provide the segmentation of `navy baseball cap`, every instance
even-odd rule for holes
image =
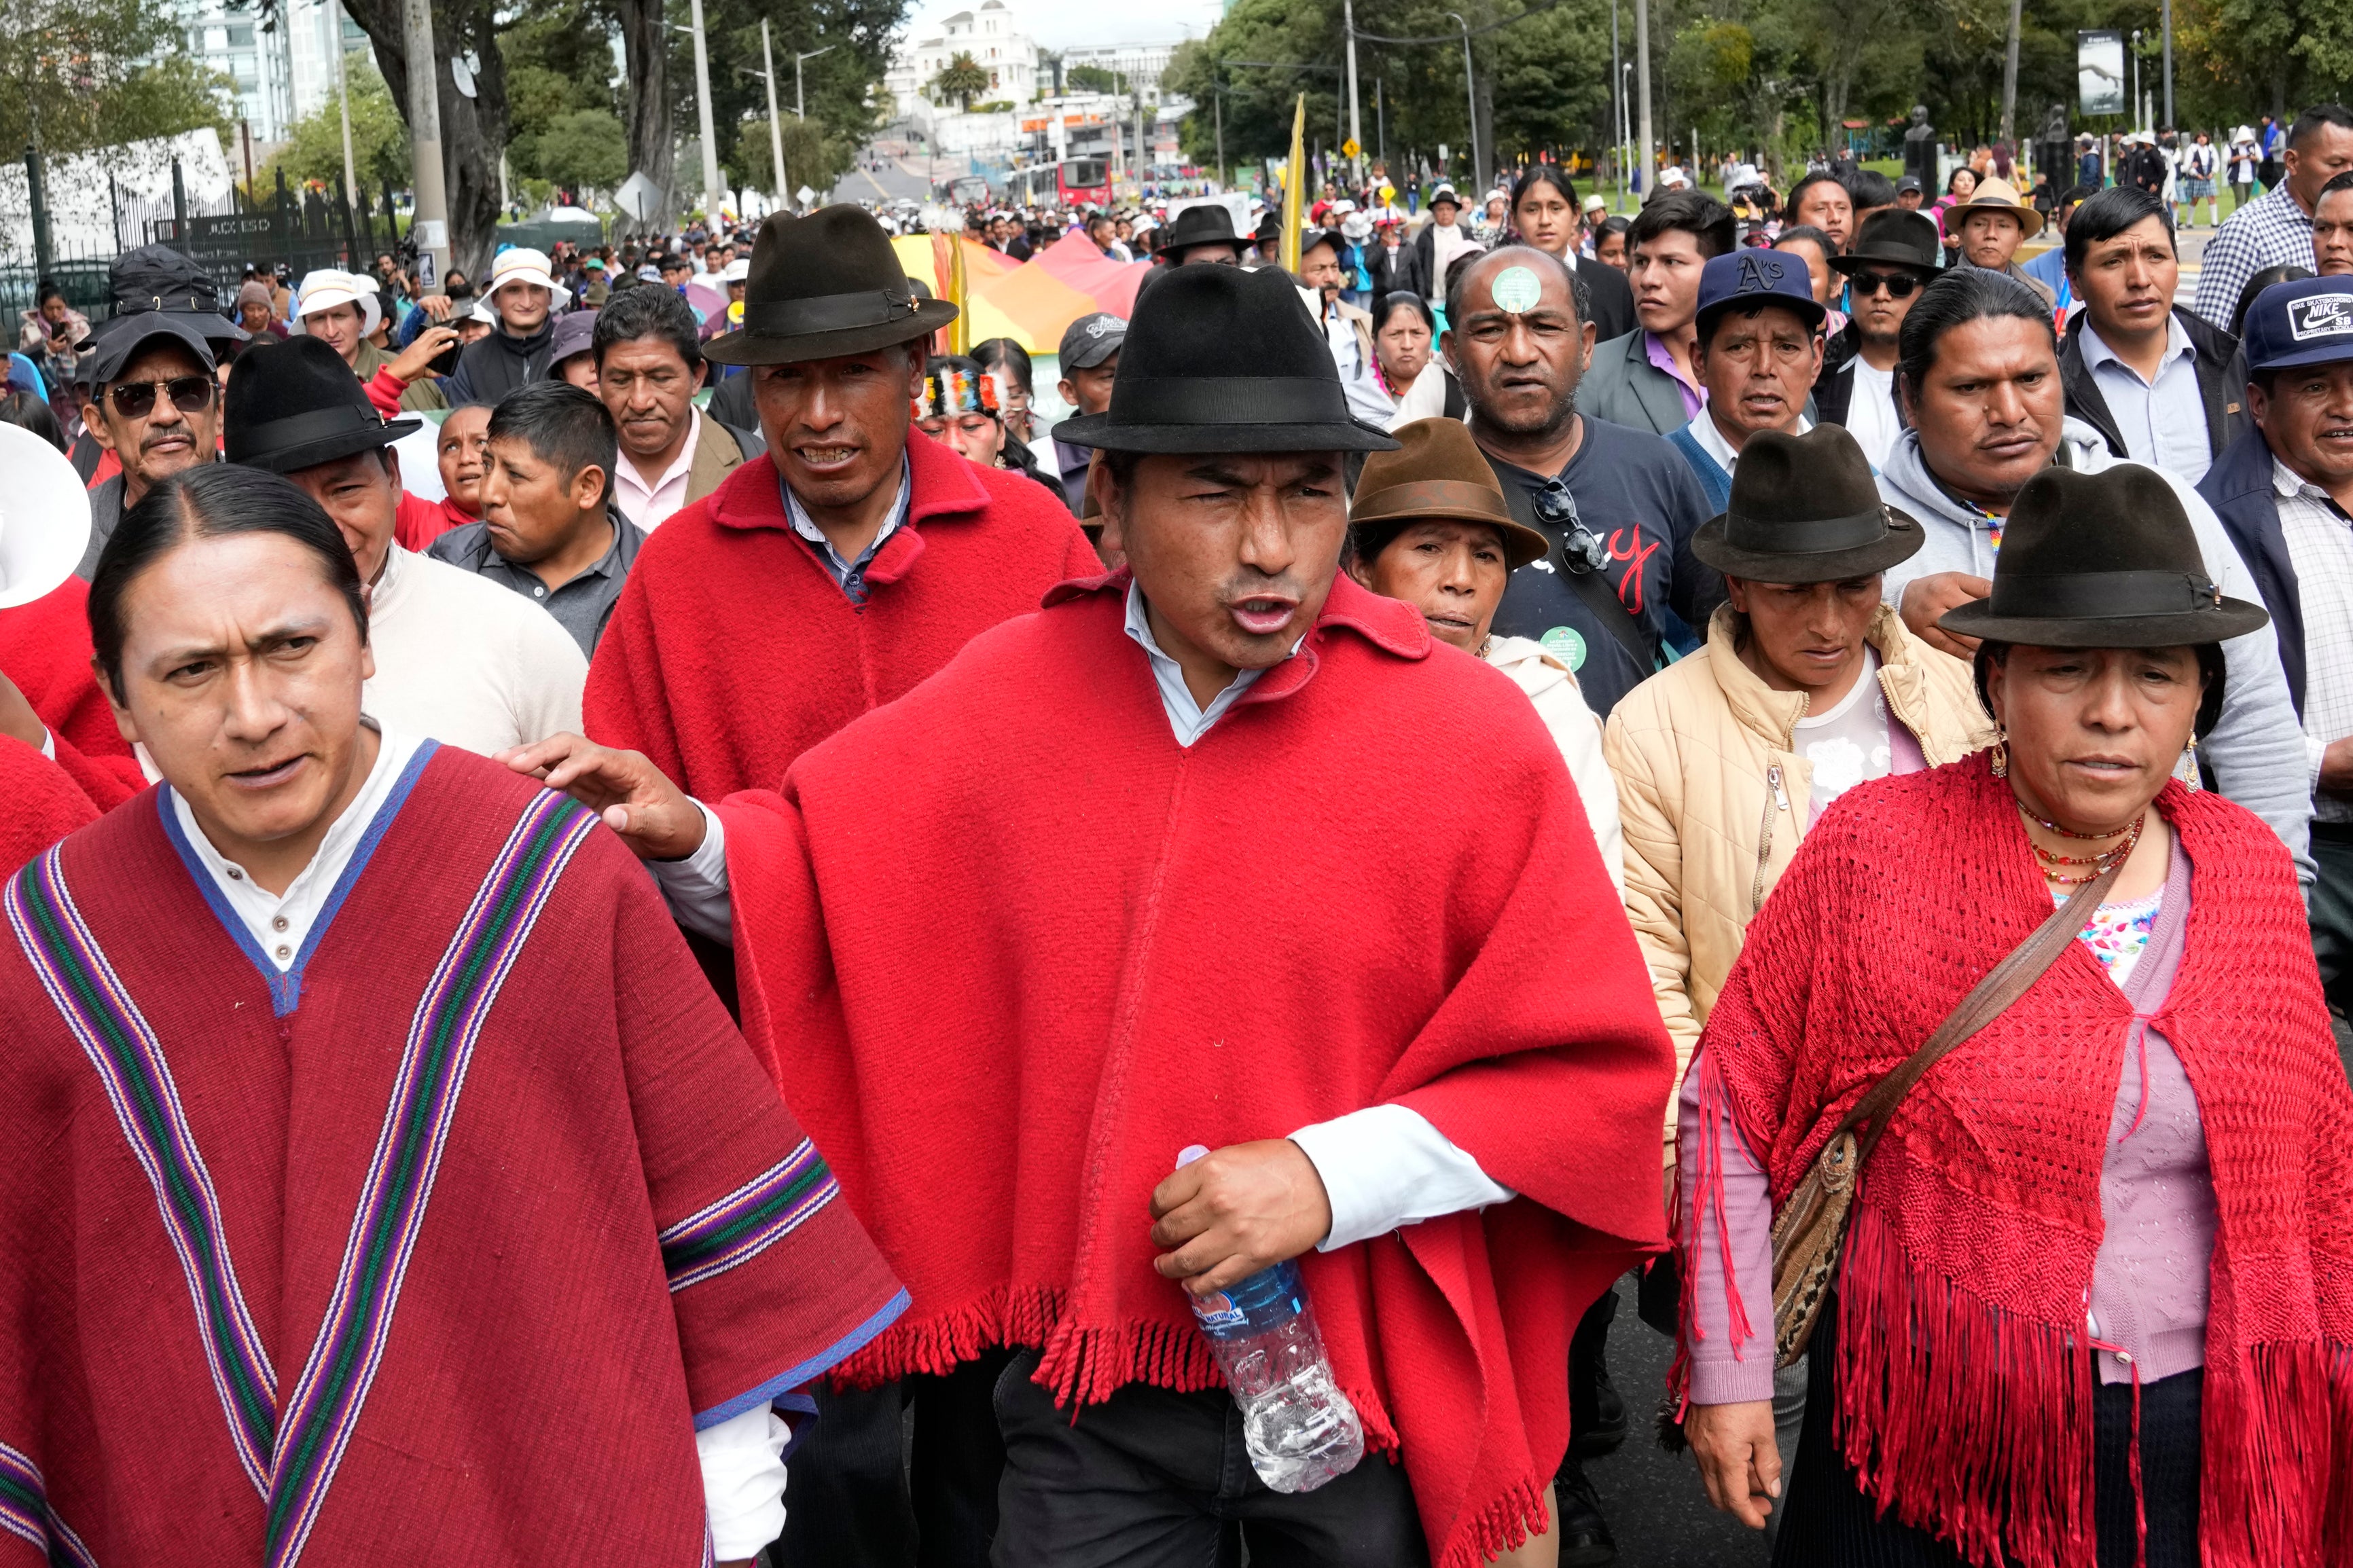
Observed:
[[[1738,248],[1706,261],[1702,274],[1695,321],[1702,336],[1709,334],[1715,317],[1729,308],[1751,309],[1768,304],[1791,310],[1813,328],[1820,328],[1827,312],[1813,296],[1810,271],[1802,261],[1787,253],[1754,247]]]
[[[2353,277],[2341,275],[2277,283],[2260,293],[2246,313],[2244,345],[2249,371],[2353,360]]]
[[[1127,326],[1125,320],[1111,313],[1098,311],[1080,317],[1066,329],[1060,344],[1057,363],[1062,372],[1094,368],[1122,349]]]

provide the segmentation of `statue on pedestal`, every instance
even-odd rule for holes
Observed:
[[[1917,178],[1925,193],[1933,197],[1940,189],[1936,154],[1936,133],[1928,120],[1928,110],[1925,105],[1916,105],[1911,112],[1911,126],[1905,134],[1904,166],[1905,174]]]

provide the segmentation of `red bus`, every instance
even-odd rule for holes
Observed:
[[[1061,207],[1071,208],[1084,205],[1109,207],[1112,196],[1107,160],[1101,158],[1071,158],[1060,163],[1055,169],[1057,198]]]

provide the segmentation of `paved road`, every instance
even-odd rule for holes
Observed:
[[[929,198],[930,183],[923,171],[923,160],[895,156],[883,149],[890,144],[877,144],[860,153],[861,166],[844,177],[825,198],[828,203],[886,201],[905,198],[922,202]],[[880,173],[864,165],[870,162],[881,163]]]

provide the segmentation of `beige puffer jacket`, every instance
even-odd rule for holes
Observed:
[[[1704,648],[1646,680],[1618,703],[1606,726],[1605,754],[1617,777],[1625,847],[1626,902],[1676,1055],[1678,1089],[1709,1012],[1743,943],[1745,929],[1789,863],[1807,826],[1811,763],[1792,752],[1794,724],[1806,714],[1806,695],[1774,691],[1735,652],[1736,616],[1728,605],[1716,611]],[[1940,765],[1991,743],[1994,729],[1977,700],[1969,666],[1914,638],[1895,614],[1883,605],[1865,636],[1882,661],[1879,679],[1891,715],[1914,735],[1928,765]],[[1665,1107],[1666,1160],[1673,1163],[1674,1100]]]

